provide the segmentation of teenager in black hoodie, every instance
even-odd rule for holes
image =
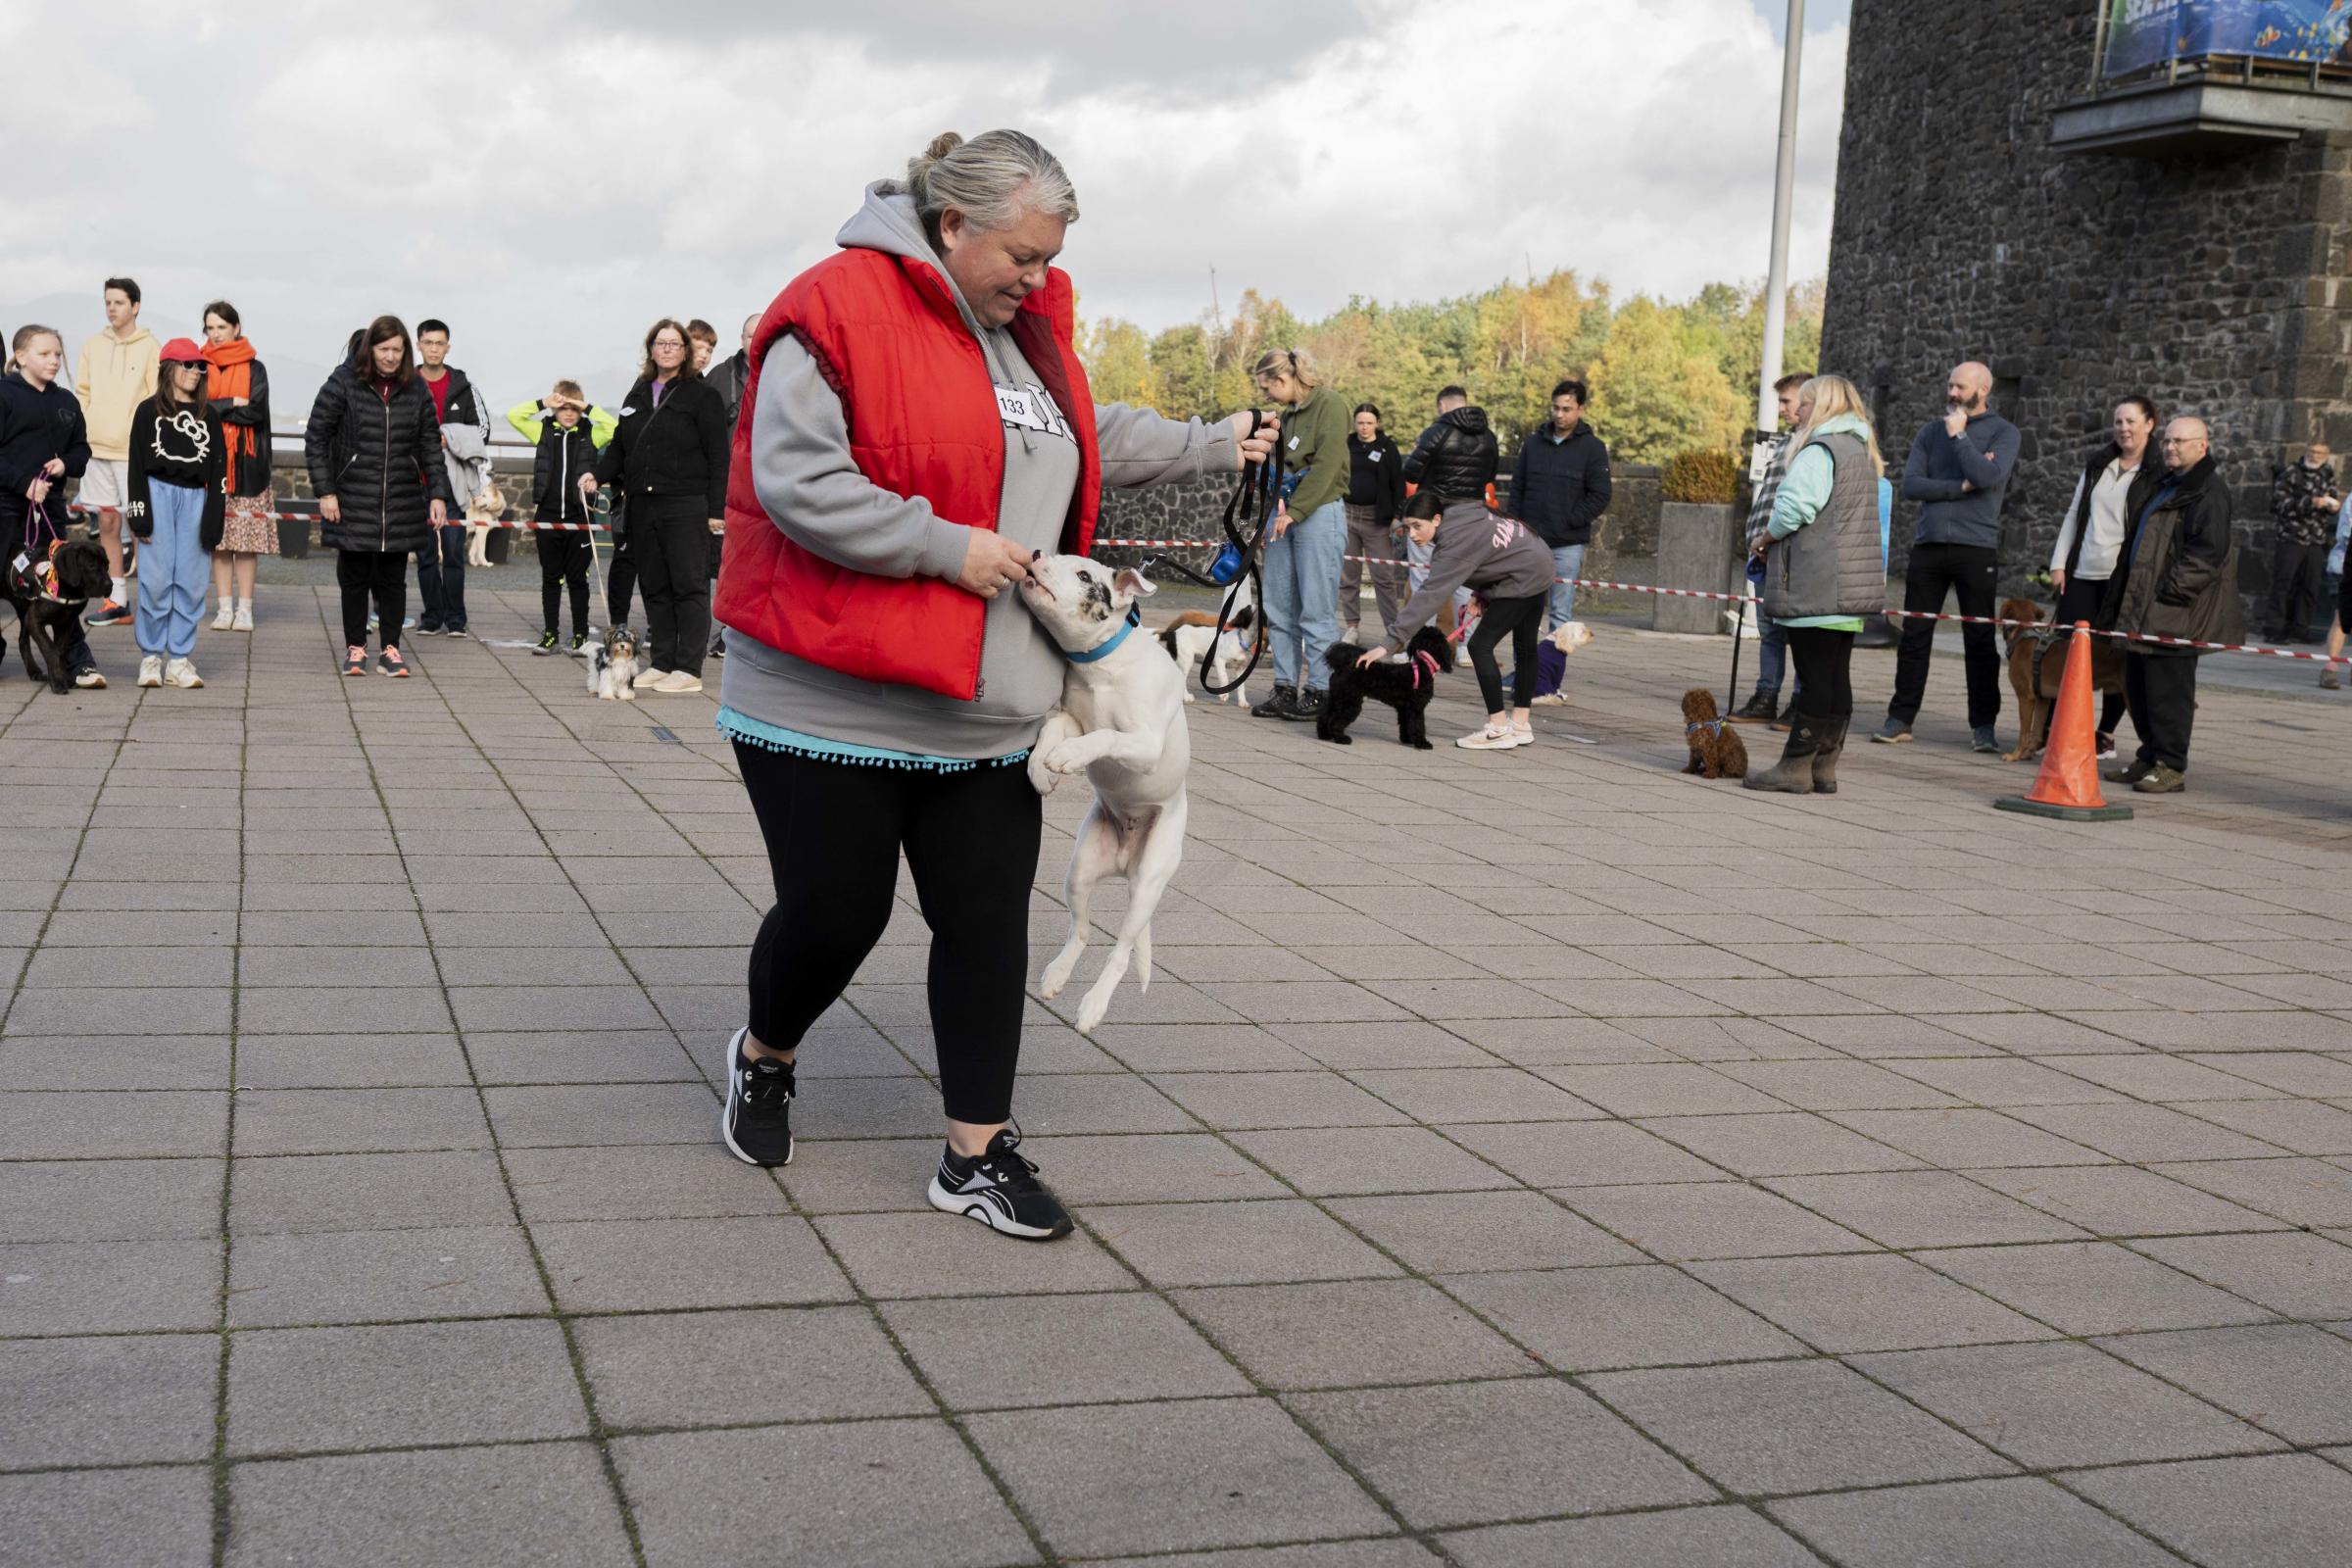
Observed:
[[[15,369],[0,379],[0,504],[11,508],[7,515],[22,516],[21,532],[0,537],[0,545],[46,548],[64,537],[68,518],[64,481],[81,477],[91,458],[82,411],[74,391],[57,383],[64,360],[63,338],[52,326],[26,325],[16,331],[10,348]],[[105,688],[76,613],[70,631],[60,637],[60,655],[79,688]],[[20,497],[28,507],[14,506]]]
[[[1402,458],[1395,442],[1383,431],[1380,409],[1367,401],[1353,410],[1353,430],[1348,441],[1351,473],[1345,503],[1348,542],[1340,578],[1340,614],[1349,641],[1356,640],[1360,623],[1361,584],[1367,557],[1372,562],[1371,574],[1384,636],[1393,626],[1405,597],[1405,564],[1393,527],[1405,502]]]
[[[723,527],[731,432],[726,425],[723,398],[693,369],[687,328],[674,319],[662,318],[647,334],[644,369],[619,413],[618,426],[592,473],[578,482],[583,493],[592,494],[603,484],[616,484],[627,499],[627,522],[650,625],[648,667],[635,682],[637,690],[671,694],[699,692],[708,644],[710,536]]]

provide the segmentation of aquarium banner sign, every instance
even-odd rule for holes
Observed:
[[[2248,56],[2292,61],[2352,61],[2346,35],[2352,28],[2352,0],[2108,0],[2110,12],[2102,74],[2110,77],[2127,75],[2173,61],[2218,56]]]

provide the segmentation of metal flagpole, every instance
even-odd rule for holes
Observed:
[[[1756,426],[1759,432],[1770,432],[1777,427],[1775,381],[1782,375],[1788,284],[1788,266],[1803,33],[1804,0],[1788,0],[1777,167]]]

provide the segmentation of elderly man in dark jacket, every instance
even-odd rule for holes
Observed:
[[[2216,474],[2207,426],[2199,418],[2181,417],[2167,426],[2162,446],[2167,471],[2127,534],[2119,566],[2111,578],[2101,615],[2122,632],[2194,642],[2235,642],[2242,634],[2242,607],[2236,583],[2236,554],[2230,539],[2231,507],[2228,488]],[[2181,792],[2195,705],[2197,649],[2144,641],[2126,642],[2126,698],[2141,741],[2134,761],[2104,776],[2147,795]]]
[[[1574,618],[1575,585],[1594,526],[1611,502],[1612,486],[1607,448],[1583,417],[1589,395],[1585,382],[1570,378],[1557,383],[1552,394],[1549,423],[1525,437],[1517,456],[1510,491],[1511,512],[1534,531],[1552,552],[1555,575],[1547,609],[1546,631]]]

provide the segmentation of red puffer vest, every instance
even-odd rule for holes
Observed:
[[[977,695],[987,602],[940,578],[885,578],[834,564],[800,546],[769,518],[755,491],[750,445],[761,368],[770,345],[789,331],[808,350],[844,405],[855,463],[871,483],[904,497],[921,497],[948,521],[995,530],[1004,480],[1004,434],[990,368],[940,270],[920,262],[859,247],[843,251],[796,277],[762,316],[750,346],[742,415],[736,426],[728,494],[726,546],[713,612],[718,620],[795,658],[865,680],[907,685],[969,701]],[[1074,292],[1065,273],[1050,269],[1047,284],[1027,297],[1007,329],[1076,435],[1082,464],[1058,549],[1084,555],[1092,545],[1100,504],[1101,467],[1091,390],[1073,343]]]

